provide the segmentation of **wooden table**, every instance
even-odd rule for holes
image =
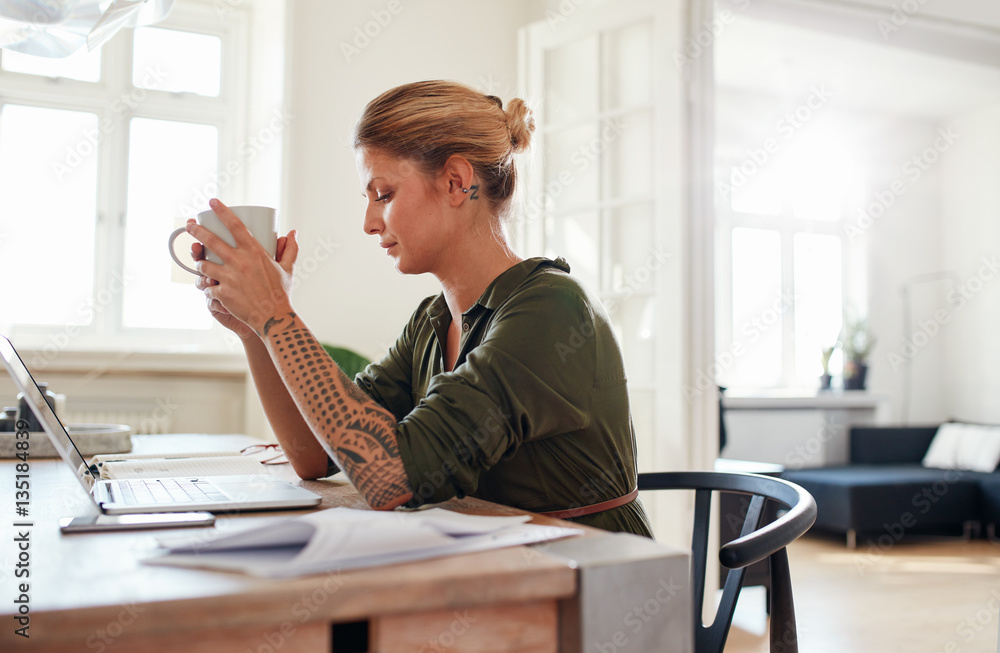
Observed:
[[[5,534],[0,549],[2,592],[0,651],[91,651],[117,653],[155,651],[269,653],[332,651],[424,652],[485,651],[554,652],[560,650],[560,613],[577,595],[577,572],[573,563],[548,554],[538,547],[517,547],[425,561],[278,581],[217,572],[142,565],[141,559],[157,554],[156,536],[177,531],[59,535],[57,518],[96,512],[61,460],[30,460],[31,503],[28,519],[14,516],[14,461],[0,461],[0,496],[11,497],[2,508]],[[161,436],[136,437],[136,451],[202,448],[206,450],[240,448],[243,436],[202,436],[196,439]],[[296,483],[325,497],[321,507],[368,507],[348,482],[337,478]],[[444,504],[448,509],[479,514],[522,514],[513,509],[469,498]],[[221,531],[255,521],[284,519],[295,512],[218,515],[217,526]],[[24,593],[30,608],[29,639],[16,635],[19,595]],[[28,537],[27,577],[15,578],[19,556],[16,539],[23,531]],[[604,538],[605,532],[589,528],[585,537]],[[278,466],[280,475],[295,479],[288,465]],[[536,515],[536,523],[566,524]],[[31,527],[21,528],[7,526],[30,521]]]

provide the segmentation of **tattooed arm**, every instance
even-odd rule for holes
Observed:
[[[291,231],[280,260],[276,260],[260,245],[230,209],[214,198],[209,202],[218,217],[230,231],[236,243],[235,248],[193,220],[187,223],[188,232],[222,258],[222,265],[202,259],[195,264],[206,280],[200,284],[212,306],[215,302],[256,334],[271,361],[264,358],[256,342],[246,344],[254,380],[278,438],[293,444],[289,451],[297,472],[308,478],[325,473],[326,457],[306,444],[304,451],[296,446],[303,442],[300,418],[290,418],[289,424],[281,423],[292,412],[289,398],[323,450],[335,461],[374,509],[390,509],[409,501],[413,494],[398,450],[394,416],[375,402],[344,375],[308,329],[296,318],[291,306],[292,269],[298,254],[298,242]],[[278,379],[285,391],[271,395],[278,386]],[[306,457],[317,462],[303,462]]]
[[[376,509],[390,509],[406,503],[413,496],[398,449],[395,417],[356,386],[326,353],[315,337],[291,311],[268,318],[261,327],[259,334],[277,373],[321,447],[340,467],[369,504]]]
[[[277,371],[263,342],[254,334],[243,341],[252,378],[266,416],[287,458],[298,476],[304,479],[314,479],[324,477],[329,473],[326,454],[303,417]]]

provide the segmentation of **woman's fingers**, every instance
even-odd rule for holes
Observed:
[[[284,242],[279,253],[276,255],[276,259],[286,272],[291,273],[298,256],[299,250],[299,246],[297,238],[297,230],[293,230],[285,237],[278,239]]]
[[[237,247],[250,247],[257,241],[239,218],[224,204],[220,200],[213,198],[208,202],[211,208],[222,223],[229,230],[233,237]]]
[[[197,289],[204,291],[206,288],[220,284],[217,280],[201,275],[196,279],[195,284]]]
[[[291,269],[286,265],[289,263],[293,264],[297,258],[299,249],[297,237],[297,230],[293,230],[286,236],[280,236],[277,240],[275,260],[283,264],[282,268]]]
[[[205,227],[199,224],[193,219],[189,219],[185,226],[188,233],[203,245],[202,252],[207,248],[218,255],[225,261],[228,254],[233,248],[220,237]]]
[[[206,259],[201,259],[195,263],[195,269],[203,276],[213,280],[220,280],[224,278],[225,270],[225,266],[214,263]]]
[[[192,245],[192,256],[196,262],[205,260],[206,250],[211,250],[224,263],[229,262],[238,250],[254,255],[265,253],[262,246],[230,208],[214,197],[210,202],[210,206],[217,217],[231,234],[236,246],[232,246],[221,237],[193,219],[187,221],[185,228],[198,242]],[[287,236],[278,240],[274,259],[280,259],[287,248]],[[204,275],[212,277],[211,273],[196,266]]]
[[[208,307],[210,311],[223,315],[230,315],[229,311],[226,310],[219,300],[208,297],[207,300]]]

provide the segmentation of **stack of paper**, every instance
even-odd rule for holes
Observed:
[[[582,534],[580,529],[528,524],[529,516],[500,517],[467,515],[437,508],[415,512],[382,512],[344,508],[333,508],[230,534],[207,531],[199,534],[159,538],[160,545],[168,550],[166,554],[145,560],[146,564],[206,568],[241,572],[264,577],[287,577],[388,564],[546,541]]]

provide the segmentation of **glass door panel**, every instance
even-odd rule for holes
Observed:
[[[561,124],[571,124],[595,118],[598,104],[598,38],[594,35],[546,51],[544,60],[546,85],[544,98],[542,100],[544,121],[546,125]]]
[[[544,157],[545,202],[547,209],[557,211],[569,208],[580,208],[593,206],[598,201],[598,164],[594,157],[587,155],[598,141],[596,126],[588,125],[563,129],[546,134]]]
[[[625,367],[631,387],[647,388],[652,386],[654,381],[654,336],[656,332],[655,317],[655,299],[651,296],[635,296],[627,299],[615,301],[610,307],[609,313],[617,336],[622,346]]]
[[[605,197],[610,200],[634,197],[651,196],[653,179],[653,154],[652,149],[653,137],[652,116],[651,112],[640,112],[610,119],[603,122],[600,133],[600,147],[605,153]]]
[[[546,256],[553,258],[557,256],[565,256],[570,264],[572,273],[592,290],[596,292],[598,288],[599,272],[598,268],[600,245],[598,238],[598,218],[596,213],[590,212],[563,217],[546,219]]]
[[[602,290],[610,293],[633,292],[651,292],[653,288],[650,282],[652,271],[639,272],[653,252],[654,240],[654,228],[653,205],[650,201],[617,207],[606,211],[605,238],[603,250],[603,259]]]
[[[603,52],[603,96],[602,109],[609,110],[648,105],[652,99],[652,27],[647,21],[630,25],[604,33]]]

